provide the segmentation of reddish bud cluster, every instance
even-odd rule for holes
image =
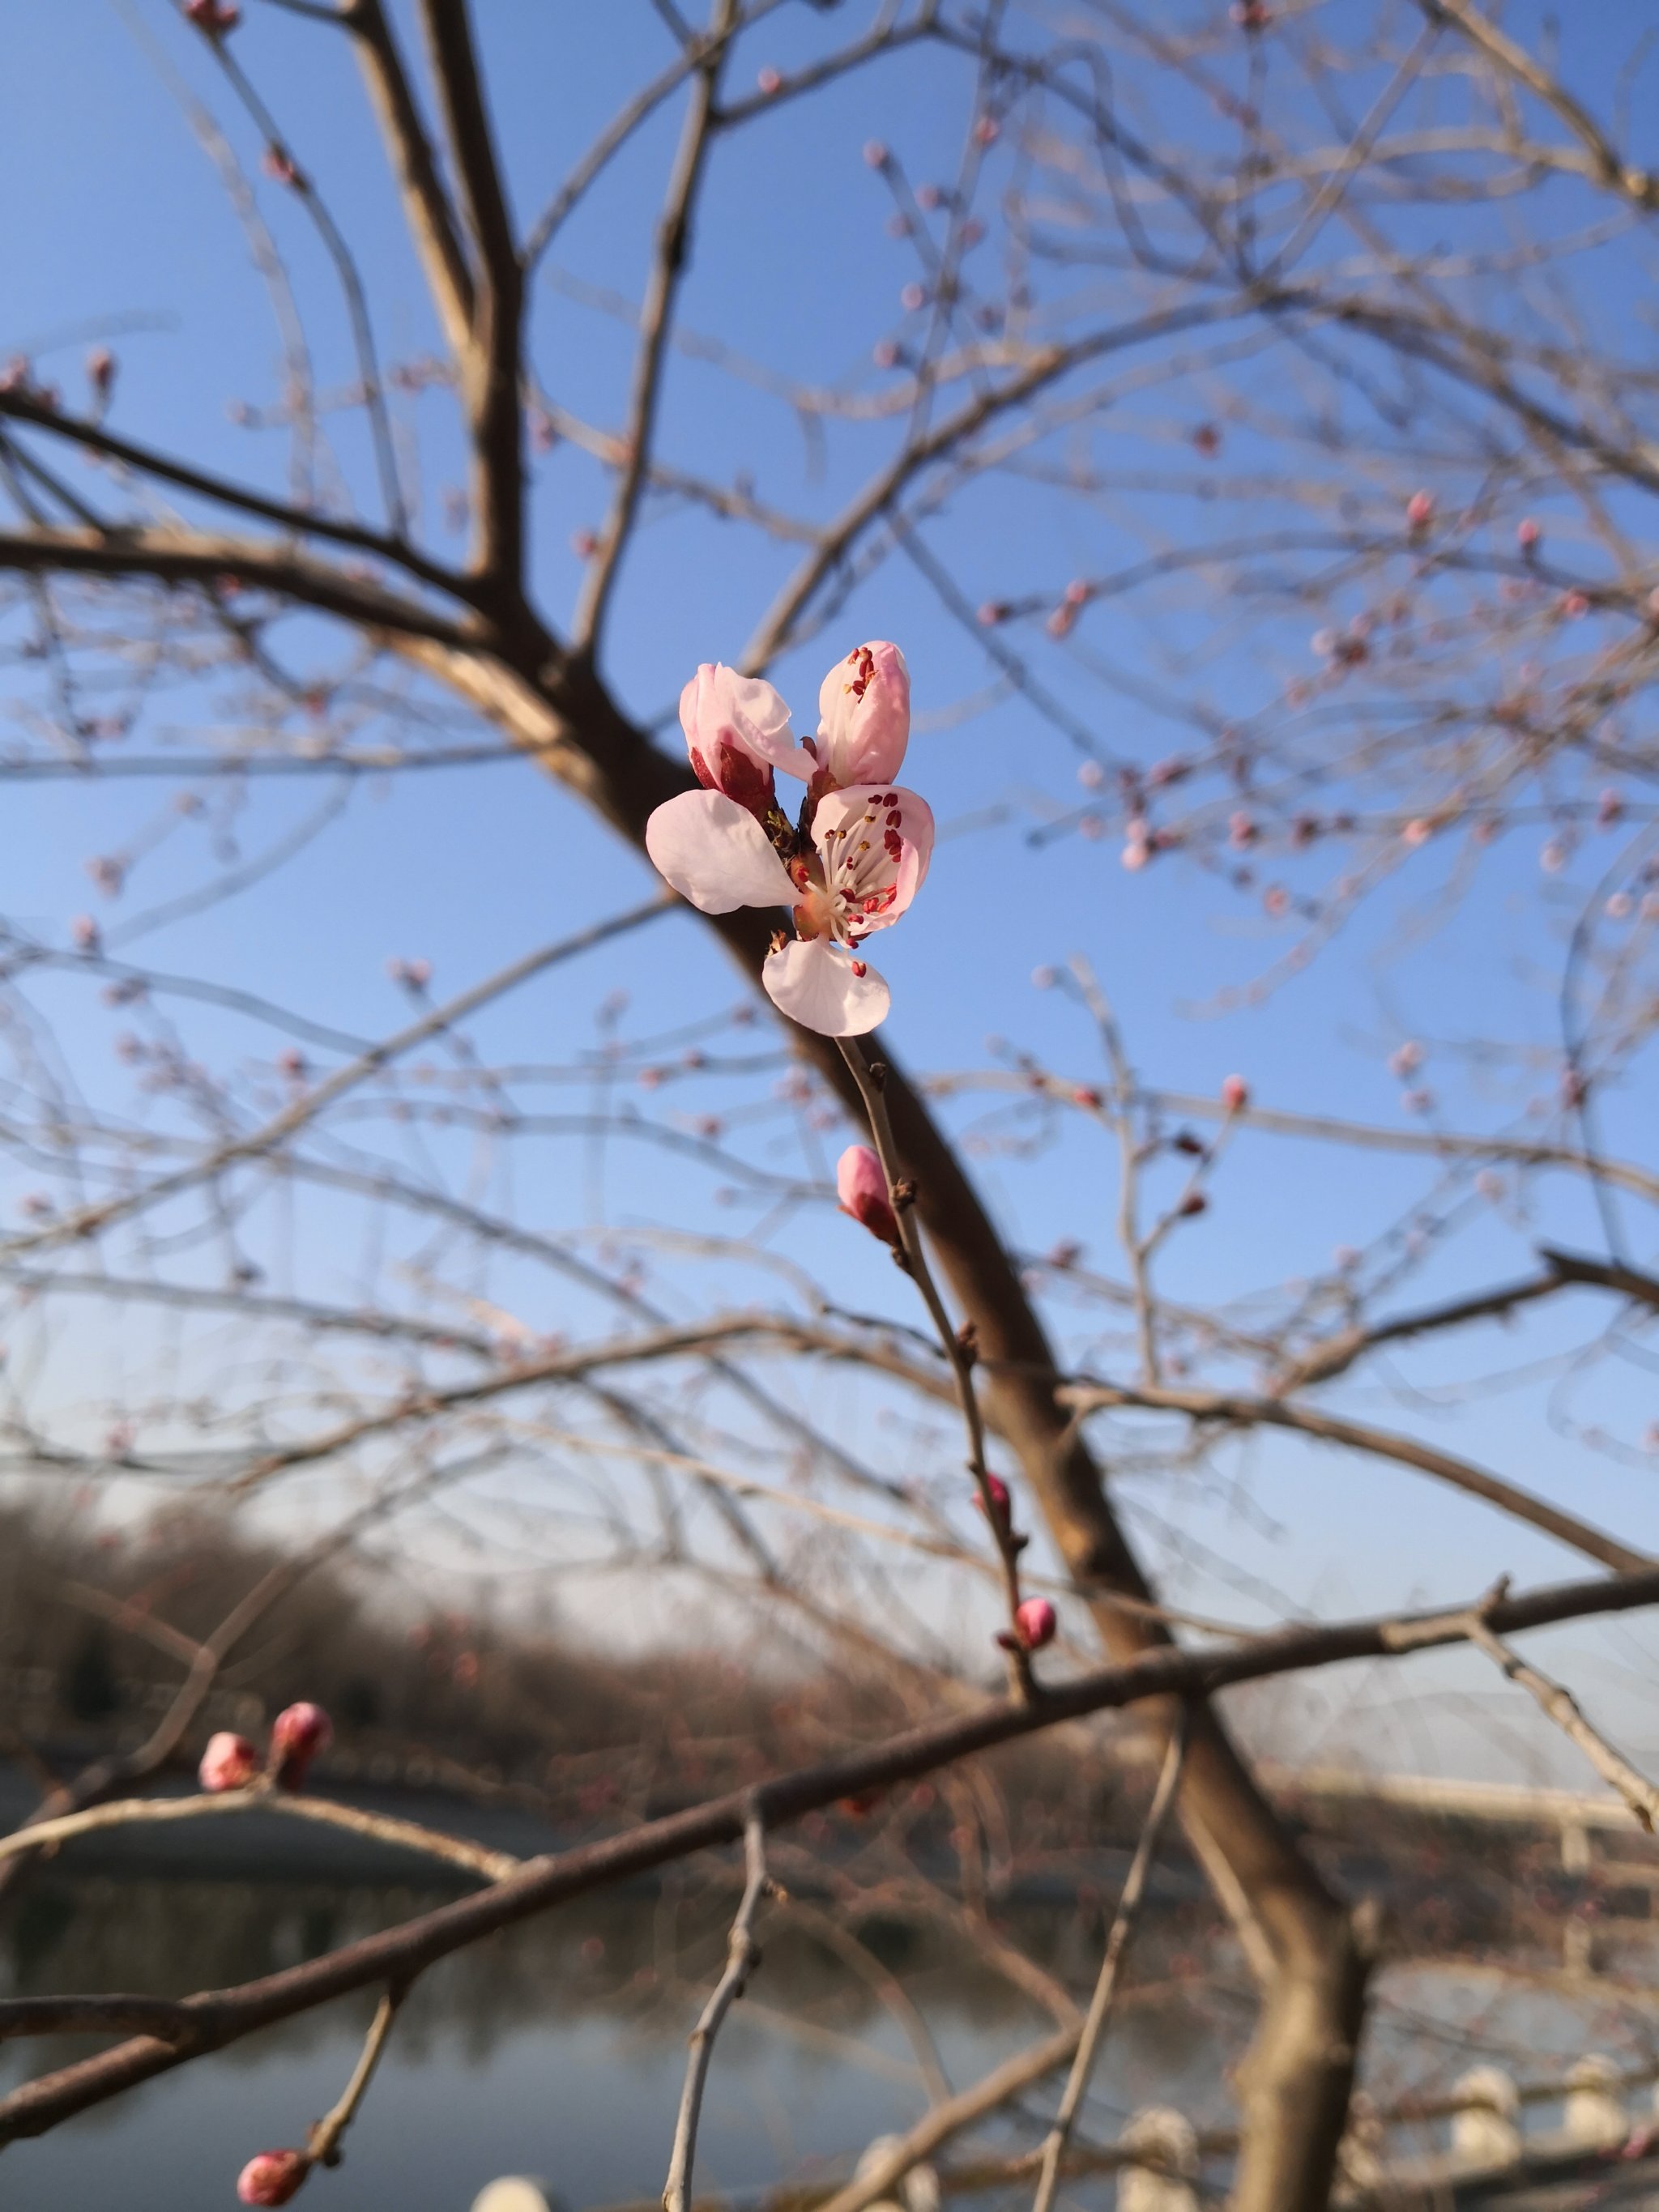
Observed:
[[[331,1742],[333,1731],[327,1714],[315,1704],[302,1702],[286,1708],[273,1723],[267,1755],[262,1759],[256,1745],[246,1736],[225,1730],[210,1736],[198,1770],[202,1790],[216,1795],[246,1789],[265,1773],[280,1787],[300,1788],[313,1762]],[[251,2202],[282,2202],[275,2199],[246,2199]]]

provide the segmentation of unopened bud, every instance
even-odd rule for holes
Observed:
[[[300,1702],[283,1710],[273,1724],[270,1738],[270,1765],[276,1779],[284,1787],[299,1788],[302,1784],[314,1759],[327,1747],[333,1736],[332,1724],[324,1710],[313,1703]]]
[[[221,1731],[210,1737],[198,1768],[198,1780],[203,1791],[218,1794],[246,1789],[255,1778],[262,1768],[258,1747],[245,1736],[233,1732]]]
[[[1414,531],[1425,530],[1433,520],[1435,510],[1435,503],[1432,495],[1425,490],[1419,490],[1412,495],[1407,505],[1406,513],[1409,526]]]
[[[246,2205],[278,2206],[287,2203],[296,2193],[307,2176],[311,2162],[304,2153],[293,2148],[261,2152],[250,2160],[241,2171],[236,2185],[238,2198]]]
[[[1028,1651],[1042,1649],[1053,1640],[1057,1627],[1057,1617],[1053,1605],[1045,1598],[1033,1597],[1023,1601],[1015,1612],[1015,1627],[1020,1645]]]
[[[837,1164],[836,1185],[842,1210],[875,1236],[897,1250],[901,1243],[897,1223],[884,1169],[877,1154],[866,1146],[848,1146]]]
[[[1011,1494],[1006,1482],[994,1474],[987,1474],[982,1478],[983,1492],[975,1500],[982,1511],[987,1510],[986,1499],[989,1501],[988,1516],[999,1528],[1006,1532],[1011,1524],[1012,1505]]]
[[[1240,1112],[1249,1104],[1250,1094],[1248,1083],[1240,1074],[1231,1074],[1224,1080],[1220,1091],[1221,1100],[1228,1113]]]

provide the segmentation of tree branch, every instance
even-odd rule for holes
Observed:
[[[185,1998],[193,2051],[222,2049],[258,2029],[363,1987],[407,1978],[441,1958],[568,1899],[703,1850],[739,1840],[757,1808],[770,1830],[846,1798],[862,1796],[1091,1713],[1166,1698],[1207,1698],[1230,1686],[1356,1660],[1389,1658],[1466,1641],[1477,1608],[1493,1633],[1504,1634],[1659,1604],[1659,1567],[1640,1572],[1553,1586],[1453,1610],[1289,1627],[1232,1648],[1184,1650],[1164,1643],[1127,1663],[1087,1674],[1027,1705],[997,1700],[740,1791],[640,1825],[565,1853],[532,1860],[493,1886],[338,1950],[236,1988]],[[146,2035],[22,2085],[0,2101],[0,2143],[46,2132],[69,2118],[179,2065],[189,2052]],[[1062,2063],[1075,2045],[1073,2030],[1052,2063]]]

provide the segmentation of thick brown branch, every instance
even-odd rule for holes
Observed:
[[[1494,1634],[1504,1634],[1659,1604],[1659,1567],[1637,1573],[1553,1586],[1449,1611],[1286,1628],[1245,1644],[1218,1650],[1181,1650],[1166,1644],[1127,1663],[1090,1673],[1028,1705],[998,1701],[655,1820],[558,1856],[529,1861],[504,1881],[345,1948],[241,1986],[185,1999],[192,2051],[222,2049],[260,2028],[364,1987],[405,1980],[438,1960],[568,1899],[739,1838],[757,1808],[769,1830],[841,1801],[890,1787],[1065,1722],[1149,1700],[1207,1697],[1231,1686],[1357,1660],[1387,1658],[1465,1641],[1476,1610]],[[0,2102],[0,2143],[38,2134],[182,2063],[185,2050],[146,2035],[22,2085]]]

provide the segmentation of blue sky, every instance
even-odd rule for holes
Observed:
[[[989,680],[983,657],[902,561],[891,561],[826,636],[784,658],[777,681],[803,711],[831,653],[866,634],[897,637],[911,659],[918,722],[905,777],[930,797],[946,831],[927,896],[883,947],[900,1048],[923,1069],[988,1069],[1021,1052],[1089,1083],[1101,1077],[1091,1028],[1064,992],[1034,988],[1034,972],[1084,953],[1108,988],[1147,1081],[1208,1096],[1237,1068],[1264,1104],[1406,1126],[1388,1054],[1409,1036],[1431,1042],[1428,1079],[1457,1128],[1522,1127],[1528,1096],[1554,1097],[1560,939],[1613,849],[1589,836],[1559,875],[1540,871],[1547,825],[1515,825],[1454,900],[1461,851],[1432,849],[1386,884],[1302,975],[1248,1003],[1293,935],[1214,874],[1175,859],[1133,875],[1117,865],[1121,836],[1032,842],[1039,822],[1090,803],[1077,751],[1015,698],[958,719]],[[229,115],[203,44],[151,0],[52,6],[15,8],[0,106],[0,192],[31,213],[0,235],[0,341],[79,398],[82,354],[98,341],[119,355],[114,425],[228,474],[282,488],[283,439],[233,419],[280,392],[276,331],[242,231],[184,109],[192,96]],[[249,988],[347,1031],[373,1036],[404,1018],[387,958],[431,957],[443,994],[647,890],[646,869],[528,767],[509,763],[363,782],[332,823],[265,881],[135,942],[135,957]],[[918,51],[782,110],[719,149],[701,211],[683,325],[801,382],[878,392],[872,347],[902,325],[914,247],[885,228],[893,204],[860,149],[884,139],[915,182],[953,174],[973,97],[970,67]],[[1500,1565],[1532,1577],[1573,1571],[1562,1553],[1405,1473],[1270,1440],[1243,1448],[1239,1492],[1127,1482],[1125,1494],[1299,1601],[1334,1607],[1467,1594]],[[1595,1324],[1594,1303],[1578,1299],[1504,1333],[1463,1335],[1346,1392],[1344,1403],[1387,1425],[1419,1427],[1638,1541],[1659,1542],[1650,1476],[1573,1443],[1546,1418],[1558,1370],[1443,1408],[1435,1389],[1567,1353]],[[1423,1162],[1245,1134],[1231,1151],[1209,1213],[1172,1241],[1163,1277],[1171,1295],[1205,1303],[1329,1269],[1334,1245],[1368,1247],[1431,1187]],[[168,783],[81,781],[5,785],[5,913],[54,945],[91,908],[112,932],[217,874],[210,817],[179,818]],[[435,347],[437,334],[343,40],[256,3],[234,47],[334,209],[370,282],[383,353],[406,361]],[[487,0],[477,8],[495,118],[523,222],[613,110],[671,52],[646,0],[580,10]],[[764,538],[687,512],[653,513],[634,551],[605,659],[630,709],[660,716],[697,659],[736,657],[793,556]],[[620,421],[633,336],[593,295],[638,296],[679,108],[670,101],[562,236],[533,304],[537,370],[561,404],[605,427]],[[482,1046],[513,1057],[568,1057],[592,1042],[596,1009],[620,987],[630,1033],[647,1036],[733,1002],[734,978],[690,919],[674,918],[520,994],[477,1025]],[[822,517],[863,477],[875,434],[837,433],[819,462],[789,407],[702,358],[673,361],[659,450],[717,481],[750,470],[763,496]],[[960,498],[939,538],[971,599],[1103,573],[1150,535],[1193,532],[1189,500],[1065,503],[1002,484]],[[1258,699],[1310,656],[1307,619],[1216,605],[1195,589],[1149,617],[1090,626],[1088,646],[1148,682],[1181,655],[1211,699]],[[996,1213],[1027,1251],[1075,1238],[1109,1266],[1116,1159],[1102,1133],[1079,1126],[1028,1158],[997,1140],[972,1157]],[[1481,1207],[1393,1292],[1396,1307],[1526,1268],[1537,1235],[1591,1247],[1599,1225],[1582,1189],[1540,1182],[1532,1212]],[[568,442],[537,465],[532,509],[538,588],[557,623],[580,580],[572,536],[602,519],[607,479]],[[258,204],[294,272],[325,392],[352,377],[347,331],[317,242],[279,186],[258,179]],[[606,1219],[734,1224],[675,1160],[625,1146],[602,1193]],[[1177,742],[1164,717],[1056,653],[1051,680],[1111,757],[1150,763]],[[442,504],[463,464],[445,393],[396,400],[430,542],[453,556]],[[30,988],[90,1094],[118,1097],[108,1048],[122,1019],[81,981]],[[1103,449],[1169,461],[1215,386],[1127,395]],[[1567,70],[1598,99],[1659,6],[1577,11],[1564,33]],[[733,82],[796,64],[853,26],[790,5],[744,42]],[[233,830],[240,860],[278,847],[325,795],[307,778],[259,786]],[[548,1223],[574,1226],[594,1199],[574,1146],[547,1146],[525,1168],[520,1196]],[[199,1007],[179,1017],[191,1049],[252,1081],[283,1040]],[[850,1304],[896,1305],[850,1225],[813,1217],[811,1253]],[[222,731],[234,697],[185,684],[125,742],[148,751]],[[1652,1377],[1630,1368],[1595,1381],[1596,1418],[1630,1441],[1652,1416]],[[1653,1121],[1640,1067],[1607,1107],[1608,1147],[1640,1158]],[[87,861],[167,830],[117,903],[100,905]],[[55,1351],[76,1375],[143,1353],[143,1332],[114,1345],[87,1318]],[[1477,1035],[1536,1051],[1535,1072],[1464,1061],[1433,1043]],[[319,1223],[306,1260],[337,1287],[368,1263]],[[318,623],[291,630],[295,665],[328,666],[338,643]],[[355,493],[372,497],[366,446],[343,423],[338,459]],[[751,1140],[763,1164],[801,1165],[793,1132],[763,1124]],[[1616,282],[1604,278],[1586,312],[1632,344]],[[732,1112],[735,1091],[678,1090],[664,1110]],[[1057,1301],[1056,1325],[1080,1346],[1098,1332]],[[1650,1221],[1626,1208],[1633,1256],[1652,1257]],[[258,137],[231,119],[230,142],[257,173]],[[1242,470],[1267,453],[1244,432],[1228,456]],[[28,1169],[0,1168],[11,1218]],[[1224,1579],[1200,1571],[1192,1586],[1220,1606]]]

